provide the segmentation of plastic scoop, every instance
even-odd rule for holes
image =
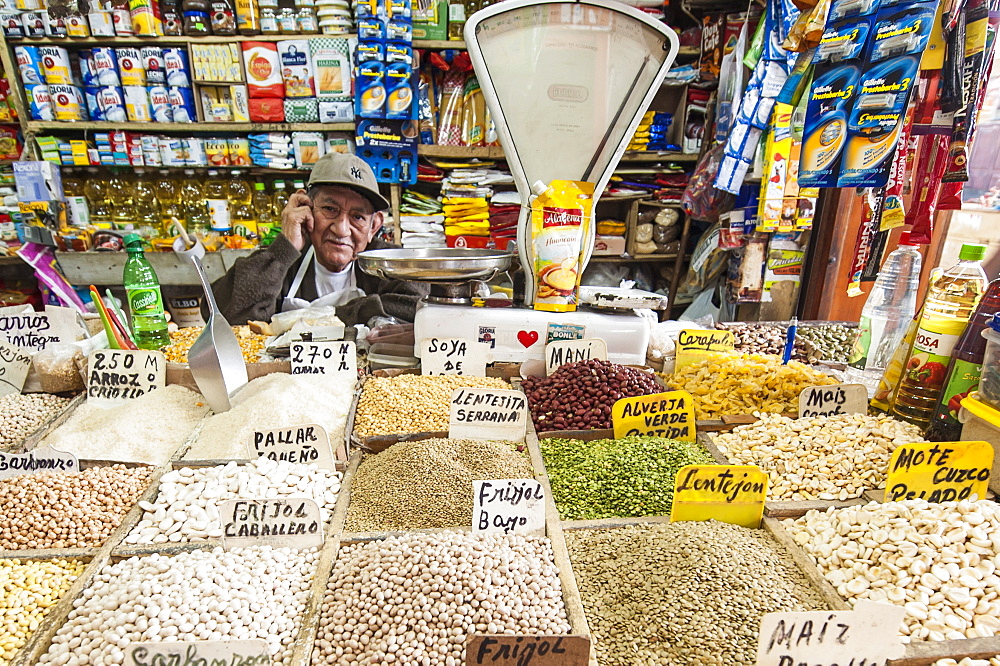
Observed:
[[[230,396],[248,382],[247,370],[240,346],[230,325],[220,312],[207,276],[198,256],[192,256],[191,260],[196,268],[205,293],[210,315],[205,327],[188,352],[188,362],[191,373],[200,390],[216,413],[228,411],[231,407]]]

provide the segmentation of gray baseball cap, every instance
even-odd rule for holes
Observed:
[[[339,153],[329,153],[321,157],[314,165],[308,183],[309,187],[316,185],[337,185],[351,188],[367,198],[372,204],[377,212],[390,208],[390,204],[379,192],[378,183],[371,168],[366,162],[356,155]]]

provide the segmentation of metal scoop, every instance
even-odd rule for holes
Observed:
[[[216,414],[228,411],[231,407],[230,396],[248,382],[247,370],[240,346],[230,325],[219,311],[212,289],[200,259],[193,255],[191,259],[197,271],[208,302],[210,315],[205,327],[188,352],[188,361],[191,372],[200,390]]]

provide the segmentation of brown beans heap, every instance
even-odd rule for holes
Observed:
[[[71,473],[52,472],[22,475],[0,481],[0,548],[10,550],[96,547],[101,545],[121,523],[126,514],[149,484],[152,467],[128,468],[122,465],[112,465]]]
[[[549,377],[528,377],[523,382],[535,428],[539,432],[562,430],[582,430],[611,428],[611,410],[614,403],[621,398],[658,393],[665,390],[651,373],[601,360],[591,360],[563,365]]]

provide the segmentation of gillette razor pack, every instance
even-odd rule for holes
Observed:
[[[410,0],[364,0],[356,4],[358,44],[355,50],[355,114],[362,118],[407,119],[416,118],[414,66],[412,43],[412,21]]]

